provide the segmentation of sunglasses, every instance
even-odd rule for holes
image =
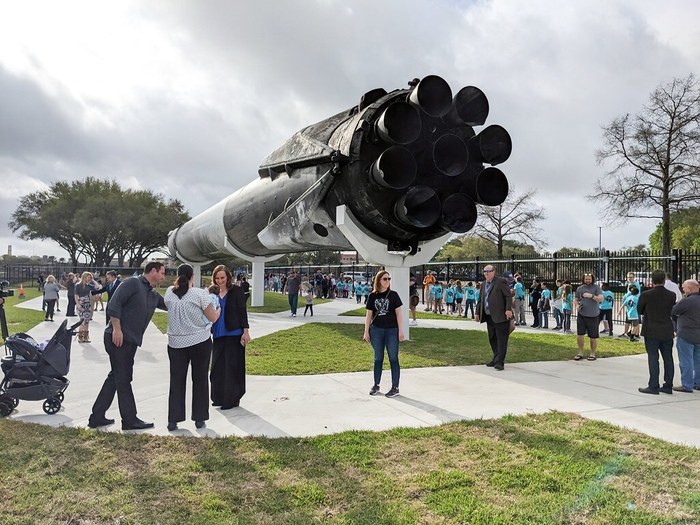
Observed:
[[[391,281],[391,277],[382,277],[381,280],[384,281]]]

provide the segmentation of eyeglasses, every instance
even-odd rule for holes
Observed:
[[[484,268],[483,273],[492,273],[495,271],[493,270],[489,270],[485,269]]]
[[[391,277],[382,277],[381,280],[384,281],[391,281]]]

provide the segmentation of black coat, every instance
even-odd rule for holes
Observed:
[[[246,306],[246,298],[243,289],[238,286],[234,286],[227,291],[226,299],[226,303],[224,311],[224,325],[227,331],[232,331],[240,329],[249,328]]]
[[[676,302],[676,297],[675,293],[665,288],[664,285],[656,285],[651,290],[645,291],[640,295],[637,308],[640,315],[644,316],[642,325],[641,334],[646,338],[664,341],[672,340],[674,337],[674,331],[671,312]]]

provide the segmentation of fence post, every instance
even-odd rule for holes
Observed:
[[[679,280],[682,267],[682,249],[673,249],[671,258],[672,270],[670,273],[671,275],[671,279],[676,283],[680,282]]]

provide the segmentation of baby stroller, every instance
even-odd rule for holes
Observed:
[[[5,377],[0,384],[0,417],[7,417],[18,405],[20,400],[36,401],[44,399],[43,409],[46,414],[55,414],[59,410],[64,399],[64,392],[70,383],[66,376],[69,370],[71,342],[80,321],[68,329],[65,319],[50,340],[42,349],[32,337],[23,333],[12,334],[6,341],[6,347],[11,353],[1,359],[1,367]]]

